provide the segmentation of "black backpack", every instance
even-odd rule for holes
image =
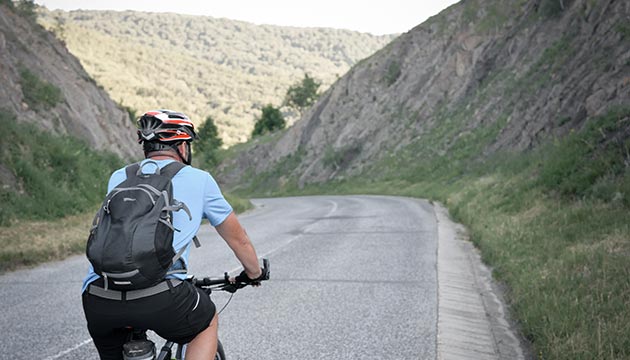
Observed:
[[[192,220],[191,215],[185,204],[173,199],[171,179],[186,165],[175,161],[160,169],[155,161],[148,161],[143,164],[137,163],[125,167],[127,178],[107,195],[94,219],[87,244],[86,254],[96,273],[104,277],[104,289],[129,290],[148,288],[162,281],[167,274],[170,267],[179,259],[185,247],[176,255],[173,248],[174,228],[172,222],[172,212],[183,209]],[[142,173],[142,167],[148,164],[154,164],[157,169],[155,173],[147,174]]]

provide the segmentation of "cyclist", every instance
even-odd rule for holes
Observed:
[[[83,306],[89,332],[99,353],[101,359],[122,359],[122,347],[127,339],[127,327],[150,329],[165,339],[180,343],[188,343],[185,359],[214,359],[217,346],[217,332],[218,320],[215,306],[206,294],[186,281],[171,281],[185,278],[185,274],[168,275],[166,290],[153,295],[131,300],[122,295],[115,299],[103,295],[117,292],[106,287],[103,280],[90,264],[82,289]],[[202,218],[206,218],[227,243],[243,266],[244,270],[238,277],[255,283],[262,275],[255,250],[248,236],[222,194],[215,180],[206,172],[190,166],[185,166],[172,179],[174,198],[186,204],[192,216],[192,221],[183,211],[173,212],[173,227],[179,231],[174,232],[173,243],[175,254],[185,248],[182,257],[172,266],[174,270],[187,270],[191,243],[200,226]],[[138,121],[138,142],[142,143],[146,161],[152,160],[161,168],[173,161],[191,165],[191,143],[196,137],[193,124],[185,114],[169,110],[155,110],[144,113]],[[127,178],[125,167],[114,172],[109,179],[108,193]],[[156,165],[151,163],[141,168],[146,173]]]

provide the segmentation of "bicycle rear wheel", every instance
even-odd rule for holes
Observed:
[[[221,342],[219,341],[218,340],[217,352],[215,358],[215,360],[226,360],[225,353]]]

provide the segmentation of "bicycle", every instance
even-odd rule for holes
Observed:
[[[128,341],[123,346],[123,360],[171,360],[173,347],[177,345],[175,353],[175,360],[184,360],[185,348],[186,344],[176,344],[171,341],[166,341],[156,359],[156,350],[155,343],[147,338],[146,329],[130,329]],[[239,289],[252,284],[241,282],[234,282],[230,281],[229,273],[225,272],[223,277],[219,278],[214,278],[206,277],[202,279],[197,279],[193,277],[187,278],[186,281],[190,281],[193,285],[202,289],[210,296],[213,291],[225,291],[233,294]],[[225,360],[226,358],[222,343],[217,341],[217,353],[214,360]],[[260,280],[269,280],[269,263],[268,259],[263,259],[263,273],[265,276]],[[229,299],[228,302],[219,313],[229,304]]]

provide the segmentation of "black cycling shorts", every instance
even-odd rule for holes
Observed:
[[[152,296],[129,301],[109,300],[84,292],[82,297],[85,316],[88,324],[88,329],[101,358],[107,360],[122,360],[122,346],[126,342],[129,331],[127,327],[152,330],[162,338],[182,344],[192,341],[197,335],[208,327],[216,311],[215,306],[208,295],[202,290],[187,282],[183,282],[167,291]]]

